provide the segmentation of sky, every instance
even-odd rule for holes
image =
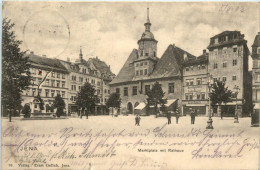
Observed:
[[[165,50],[170,44],[174,44],[192,54],[198,56],[202,54],[203,49],[206,49],[209,44],[210,37],[227,30],[232,31],[237,30],[244,34],[250,51],[256,34],[260,31],[260,3],[254,2],[199,2],[188,2],[184,3],[178,2],[77,2],[10,2],[3,2],[2,11],[3,17],[8,17],[11,21],[15,23],[14,30],[18,39],[24,41],[20,49],[32,51],[38,55],[45,55],[50,58],[58,58],[58,59],[74,61],[79,57],[80,46],[81,46],[84,60],[95,56],[109,64],[113,73],[117,74],[129,56],[132,50],[138,48],[137,42],[140,38],[145,29],[144,25],[147,15],[147,6],[150,10],[151,31],[158,42],[157,49],[158,47],[157,56],[161,57]],[[252,60],[250,58],[249,63],[250,69]]]

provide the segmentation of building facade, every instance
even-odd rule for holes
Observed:
[[[259,31],[255,38],[254,42],[252,46],[252,57],[253,61],[252,76],[252,101],[255,106],[256,109],[260,109],[259,102],[260,104],[260,33]]]
[[[171,102],[165,105],[173,105],[173,109],[175,109],[182,106],[182,65],[184,61],[184,56],[190,58],[194,56],[185,51],[178,47],[173,44],[169,45],[168,47],[160,59],[157,56],[157,45],[158,41],[154,37],[153,33],[151,31],[151,23],[149,17],[149,9],[147,9],[147,20],[145,24],[145,30],[140,39],[137,43],[138,45],[138,49],[134,49],[121,69],[118,75],[114,78],[110,84],[111,88],[111,92],[119,93],[122,100],[121,107],[121,113],[126,113],[131,114],[135,112],[135,108],[142,109],[146,108],[147,101],[147,97],[146,92],[153,87],[152,86],[156,81],[160,83],[163,91],[165,92],[164,98]],[[153,114],[155,113],[152,108],[147,108],[143,111],[147,114]]]
[[[26,103],[30,106],[32,114],[36,114],[35,115],[44,113],[49,114],[56,112],[52,105],[55,98],[59,93],[64,100],[66,105],[65,110],[66,114],[68,110],[68,100],[69,96],[68,91],[69,90],[68,83],[68,77],[69,73],[67,69],[56,59],[47,58],[46,56],[41,56],[35,55],[32,51],[29,56],[29,62],[31,66],[30,70],[32,78],[32,84],[25,92],[24,90],[22,96],[23,100],[22,105],[23,107]],[[39,101],[37,98],[38,94],[39,94],[44,103],[44,110],[39,109]],[[39,88],[38,87],[41,82],[43,82]],[[44,80],[45,76],[47,78]]]
[[[200,115],[204,116],[208,115],[209,107],[208,102],[209,104],[208,97],[209,99],[208,92],[208,78],[209,80],[208,74],[209,76],[208,67],[208,54],[205,49],[204,51],[203,49],[203,53],[201,56],[188,59],[189,58],[185,58],[183,70],[183,92],[182,96],[183,112],[185,113],[189,113],[190,109],[197,110],[197,114]]]
[[[69,61],[60,61],[68,71],[69,72],[68,81],[68,85],[69,89],[68,94],[69,99],[68,102],[68,111],[69,115],[73,114],[74,115],[78,114],[78,108],[76,104],[76,98],[77,94],[81,89],[82,86],[87,82],[91,84],[95,88],[97,97],[98,97],[98,100],[95,107],[91,109],[91,113],[96,114],[107,114],[107,111],[105,106],[106,102],[109,97],[110,91],[108,84],[112,79],[115,75],[110,71],[110,67],[109,67],[102,61],[97,58],[91,58],[87,61],[83,59],[83,56],[81,48],[80,50],[79,58],[78,58],[75,63],[73,63]]]
[[[91,113],[96,114],[107,114],[107,111],[105,105],[110,93],[110,88],[108,85],[114,77],[115,75],[111,72],[110,67],[106,65],[106,63],[102,61],[97,58],[91,58],[87,61],[83,59],[83,55],[80,49],[80,54],[78,59],[73,63],[69,61],[65,61],[56,59],[48,58],[45,56],[38,56],[33,54],[33,51],[29,56],[29,61],[31,65],[30,71],[33,79],[32,84],[28,90],[24,91],[22,96],[23,100],[22,105],[26,104],[30,105],[32,114],[37,115],[48,115],[56,112],[53,106],[54,97],[55,98],[59,93],[64,100],[66,105],[65,110],[66,115],[71,116],[72,114],[77,115],[78,113],[78,108],[76,104],[76,97],[81,88],[85,82],[88,82],[94,86],[97,95],[99,100],[97,101],[96,106],[92,108]],[[43,100],[44,104],[44,110],[39,109],[39,99],[37,99],[38,93]],[[39,87],[39,85],[42,81],[42,83]]]
[[[212,76],[215,82],[218,79],[224,81],[229,90],[233,92],[238,92],[237,99],[233,98],[232,102],[225,104],[227,105],[222,105],[217,112],[214,108],[214,113],[218,112],[217,113],[219,117],[221,113],[224,116],[234,116],[235,112],[236,104],[238,111],[238,116],[246,115],[247,113],[245,107],[245,103],[249,103],[251,99],[251,94],[248,93],[250,88],[250,81],[249,77],[250,77],[248,70],[248,62],[249,50],[247,46],[247,41],[244,39],[244,35],[237,31],[225,31],[211,38],[210,39],[210,43],[208,47],[209,53],[209,72]]]

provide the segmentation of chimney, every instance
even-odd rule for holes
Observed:
[[[110,70],[110,65],[108,66],[109,68]]]
[[[206,49],[203,49],[203,55],[207,54],[206,53]]]
[[[46,58],[46,55],[44,54],[41,56]]]
[[[175,44],[172,44],[174,48],[175,48]]]
[[[32,51],[30,51],[30,54],[34,54],[34,52]]]
[[[70,62],[70,58],[68,56],[67,61],[68,62]]]
[[[260,35],[260,32],[258,32],[258,35]]]

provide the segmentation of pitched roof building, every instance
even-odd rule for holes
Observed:
[[[28,56],[30,65],[31,65],[30,71],[33,78],[32,83],[28,90],[23,92],[23,101],[22,105],[26,104],[30,105],[33,115],[41,114],[45,115],[49,115],[55,113],[55,112],[52,106],[55,96],[59,95],[64,99],[66,107],[66,114],[70,116],[71,112],[77,114],[78,110],[77,106],[75,104],[76,96],[79,91],[86,81],[87,82],[91,83],[95,88],[98,96],[100,100],[95,108],[93,108],[92,113],[98,114],[102,114],[106,113],[105,104],[109,96],[110,92],[109,83],[113,79],[115,75],[111,72],[110,68],[106,63],[102,61],[97,58],[92,58],[87,61],[83,59],[82,49],[80,49],[79,59],[77,59],[75,63],[69,61],[65,61],[52,58],[47,58],[45,55],[41,56],[35,55],[32,51]],[[37,98],[38,93],[44,102],[44,110],[40,110],[39,106],[39,102]],[[42,84],[39,86],[40,82]]]
[[[183,102],[182,100],[183,107],[183,111],[185,114],[189,114],[191,110],[189,109],[197,110],[197,114],[200,115],[208,115],[208,107],[209,109],[208,102],[208,54],[205,49],[204,51],[203,49],[203,54],[198,57],[186,59],[185,60],[183,64]]]
[[[246,105],[251,102],[251,87],[249,83],[251,81],[249,78],[250,76],[248,70],[248,62],[249,50],[247,46],[247,42],[244,38],[244,34],[241,34],[240,31],[225,31],[221,33],[210,38],[210,42],[208,47],[209,53],[209,73],[213,76],[214,81],[219,80],[224,81],[229,90],[230,90],[237,94],[237,98],[234,97],[232,101],[214,109],[214,114],[216,111],[218,116],[235,116],[236,113],[239,116],[244,116],[249,114],[248,110]]]
[[[22,98],[23,98],[22,107],[26,104],[30,106],[32,114],[32,116],[43,115],[50,115],[54,113],[54,108],[52,107],[55,96],[57,96],[59,93],[64,100],[66,105],[66,113],[68,109],[68,79],[69,71],[61,64],[59,60],[51,58],[47,58],[45,55],[41,56],[35,55],[32,51],[28,56],[28,60],[30,64],[30,69],[32,80],[31,84],[27,90],[23,91]],[[40,109],[39,105],[40,101],[37,97],[39,94],[44,103],[44,110]]]
[[[173,44],[170,44],[160,59],[157,56],[157,44],[158,42],[151,31],[151,23],[149,17],[149,7],[147,10],[147,20],[145,24],[145,30],[141,37],[137,42],[138,46],[138,49],[133,49],[131,53],[125,63],[116,77],[112,81],[110,84],[112,93],[113,92],[121,93],[120,94],[122,100],[121,109],[121,113],[133,113],[135,108],[141,103],[145,103],[147,97],[146,92],[157,80],[162,86],[162,88],[165,93],[165,98],[170,99],[169,101],[176,101],[170,105],[176,108],[177,106],[181,106],[182,96],[181,97],[182,91],[182,71],[182,66],[185,58],[192,58],[196,57]],[[150,115],[152,112],[150,109]]]
[[[105,104],[109,97],[110,91],[110,89],[108,85],[111,81],[114,76],[114,75],[111,71],[109,66],[104,62],[100,60],[96,57],[97,58],[91,58],[86,61],[83,57],[82,51],[80,47],[80,49],[79,58],[77,59],[75,63],[60,60],[60,62],[69,72],[68,80],[69,86],[68,84],[69,89],[68,94],[69,99],[68,104],[68,112],[73,114],[77,114],[78,108],[76,104],[75,103],[77,94],[85,83],[86,82],[88,82],[93,85],[96,90],[96,95],[98,96],[99,100],[96,104],[95,108],[91,109],[91,113],[98,114],[102,114],[106,113],[106,111]]]

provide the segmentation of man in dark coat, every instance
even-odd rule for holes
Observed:
[[[175,113],[176,119],[176,124],[178,124],[178,120],[180,116],[180,112],[178,108],[177,108]]]
[[[140,122],[141,118],[138,114],[137,125],[140,126]]]
[[[197,112],[197,110],[192,110],[191,113],[191,124],[194,124],[195,123],[195,119]]]
[[[136,115],[135,120],[135,126],[139,125],[138,124],[138,115]]]
[[[140,126],[140,121],[141,119],[139,115],[136,115],[135,120],[135,126]]]
[[[171,124],[171,112],[167,112],[168,124]]]

